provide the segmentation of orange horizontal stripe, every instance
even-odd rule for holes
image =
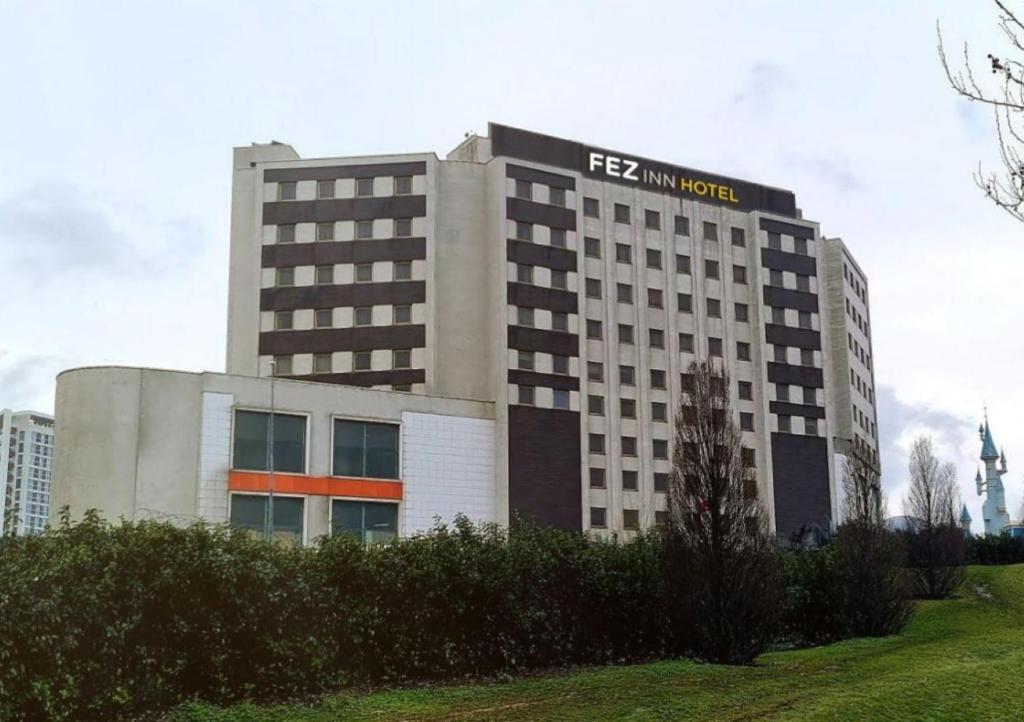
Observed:
[[[285,493],[328,496],[344,496],[379,499],[399,500],[403,499],[403,482],[397,481],[335,477],[318,477],[288,474],[274,474],[274,493]],[[269,492],[269,474],[264,472],[233,471],[229,471],[229,490],[234,491]]]

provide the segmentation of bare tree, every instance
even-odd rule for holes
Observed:
[[[850,445],[843,468],[841,480],[843,499],[840,511],[844,523],[856,522],[881,527],[884,523],[885,498],[881,486],[879,469],[867,446],[858,442]]]
[[[991,82],[981,82],[975,72],[968,43],[963,43],[963,63],[954,71],[948,59],[940,27],[938,27],[938,48],[941,61],[950,84],[964,98],[990,106],[995,118],[999,150],[1003,170],[998,172],[983,171],[980,164],[974,176],[975,181],[989,199],[1019,220],[1024,221],[1024,63],[1004,54],[988,53],[982,66],[993,76]],[[1000,0],[992,0],[998,9],[999,27],[1010,46],[1007,51],[1012,54],[1024,53],[1024,22]]]
[[[753,452],[742,447],[742,437],[729,409],[729,376],[711,360],[691,363],[683,396],[675,421],[675,441],[668,501],[669,519],[665,534],[669,579],[674,581],[680,615],[673,625],[677,635],[684,629],[682,644],[695,657],[723,663],[749,663],[772,642],[782,606],[774,550],[766,514],[757,496]]]
[[[908,560],[916,575],[917,594],[930,598],[945,598],[956,590],[964,576],[964,536],[957,523],[956,512],[960,505],[955,465],[941,462],[935,454],[931,438],[919,437],[914,440],[909,459],[910,487],[904,503],[905,514],[911,518],[912,527],[909,533]]]

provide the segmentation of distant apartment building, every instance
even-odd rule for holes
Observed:
[[[3,515],[0,530],[5,534],[23,535],[41,532],[48,523],[54,443],[54,417],[31,411],[14,412],[9,408],[0,411],[0,509]]]
[[[492,123],[487,136],[470,135],[443,160],[431,153],[305,159],[281,142],[234,149],[226,377],[238,385],[243,377],[276,378],[283,390],[299,382],[340,406],[318,407],[319,422],[306,401],[292,409],[308,418],[305,433],[351,414],[341,388],[360,386],[378,398],[400,447],[406,437],[405,406],[427,404],[412,413],[434,413],[449,400],[486,405],[487,411],[455,413],[491,424],[491,510],[486,517],[505,524],[516,514],[562,528],[607,534],[629,532],[656,523],[665,512],[673,441],[672,426],[694,359],[717,359],[731,376],[730,400],[760,496],[779,534],[832,526],[837,518],[836,454],[857,438],[877,449],[866,277],[843,244],[822,238],[817,223],[803,218],[792,192]],[[261,493],[232,487],[230,473],[240,472],[237,438],[251,421],[243,412],[269,410],[265,399],[231,405],[229,482],[216,492],[229,507],[237,494]],[[58,426],[83,434],[89,404],[67,406],[58,383]],[[78,459],[69,456],[57,485],[81,483],[72,472]],[[334,500],[333,494],[309,492],[304,499],[308,509]],[[307,476],[314,464],[328,464],[312,443]],[[345,468],[344,478],[377,479],[368,467],[361,478]],[[456,454],[439,440],[433,455]],[[400,478],[406,495],[414,481]]]

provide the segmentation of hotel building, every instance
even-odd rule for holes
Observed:
[[[673,441],[672,424],[692,360],[718,358],[731,374],[731,402],[761,497],[779,534],[835,524],[837,501],[834,456],[855,440],[877,447],[866,278],[842,242],[823,239],[817,223],[803,218],[792,192],[491,123],[487,137],[470,135],[443,160],[432,153],[302,159],[289,145],[275,143],[235,148],[232,199],[227,375],[204,374],[195,396],[205,410],[205,393],[231,394],[261,382],[260,392],[226,401],[228,455],[204,518],[234,517],[234,496],[259,494],[266,465],[239,455],[238,434],[257,436],[262,428],[245,414],[268,411],[269,377],[303,422],[305,464],[276,474],[316,477],[294,486],[308,513],[378,482],[400,482],[394,517],[407,520],[414,479],[403,478],[413,457],[405,414],[435,414],[479,421],[490,430],[488,471],[470,486],[489,489],[489,503],[473,507],[473,518],[507,523],[516,514],[571,530],[626,532],[656,523],[664,510]],[[339,463],[360,431],[345,421],[392,424],[372,432],[393,440],[396,463],[386,468]],[[437,504],[444,518],[467,492],[453,480],[452,503]],[[435,448],[415,447],[415,454],[456,455],[438,438]],[[203,445],[205,411],[194,411],[197,449]],[[58,385],[58,431],[64,421],[61,387],[69,382],[67,373]],[[421,528],[419,522],[397,522],[399,534]],[[312,526],[326,530],[331,513],[324,510]],[[363,455],[368,455],[370,431],[362,430]],[[191,484],[199,490],[200,462]]]
[[[52,416],[32,411],[15,412],[10,409],[0,410],[0,521],[0,534],[24,535],[41,532],[47,524],[50,500],[54,438],[54,420]]]

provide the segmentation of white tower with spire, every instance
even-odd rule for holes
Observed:
[[[982,443],[981,459],[985,467],[984,478],[979,470],[976,476],[977,494],[986,496],[983,506],[984,530],[986,535],[1000,535],[1010,522],[1006,507],[1005,492],[1002,477],[1007,471],[1005,454],[997,451],[990,432],[986,412],[984,424],[979,427],[979,433]],[[995,466],[998,460],[1001,467]]]

